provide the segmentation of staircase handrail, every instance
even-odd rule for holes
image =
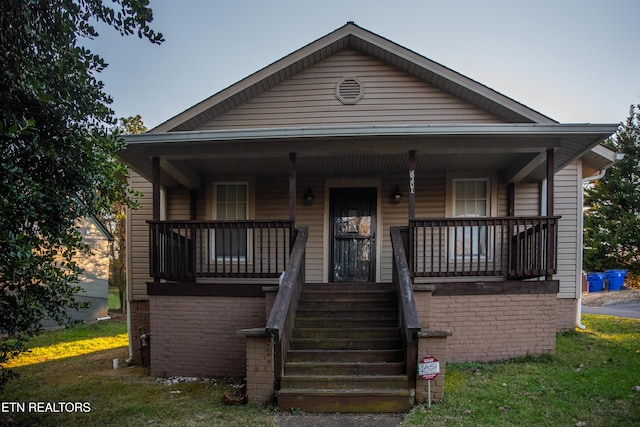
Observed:
[[[308,227],[301,227],[297,229],[297,233],[293,247],[271,311],[266,326],[266,331],[271,335],[274,342],[274,363],[276,382],[281,378],[282,368],[285,362],[286,352],[289,346],[289,340],[295,319],[295,315],[305,279],[305,270],[304,261],[308,231]]]
[[[407,373],[409,378],[409,382],[415,384],[415,380],[417,373],[417,334],[421,330],[421,326],[413,293],[413,287],[405,250],[403,241],[399,227],[391,227],[390,232],[393,251],[393,281],[396,292],[399,293],[399,310],[402,332],[403,330],[403,343],[405,347]]]

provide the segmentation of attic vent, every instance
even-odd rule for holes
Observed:
[[[354,104],[361,100],[364,94],[363,87],[360,81],[354,78],[344,78],[337,84],[336,89],[336,97],[344,104]]]

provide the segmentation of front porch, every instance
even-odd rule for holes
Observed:
[[[389,284],[347,283],[334,282],[329,288],[307,283],[305,274],[308,228],[294,228],[292,221],[150,221],[151,274],[156,280],[148,285],[148,293],[157,301],[193,295],[213,301],[220,297],[258,297],[266,291],[266,325],[241,331],[247,342],[246,358],[249,401],[268,404],[275,394],[279,405],[289,405],[307,411],[351,412],[406,411],[414,400],[424,402],[427,398],[425,382],[417,376],[417,364],[422,356],[437,354],[444,368],[445,361],[460,359],[464,353],[484,348],[477,338],[487,333],[474,329],[489,326],[504,335],[504,325],[515,328],[517,334],[493,346],[488,352],[507,358],[521,353],[553,351],[555,329],[549,323],[559,285],[553,280],[522,280],[554,274],[557,217],[505,217],[507,218],[411,220],[408,227],[391,227],[393,278]],[[441,399],[444,385],[444,371],[431,392],[434,400]],[[278,279],[279,287],[265,288],[264,284]],[[215,256],[216,242],[218,252],[227,248],[227,257]],[[223,307],[216,306],[220,316],[231,315]],[[451,329],[458,330],[461,336],[448,338]],[[431,281],[430,285],[414,284],[415,280]],[[530,331],[535,335],[543,339],[531,340]],[[467,318],[460,310],[475,314]],[[310,304],[318,308],[309,314]],[[319,289],[328,289],[322,298]],[[315,337],[322,338],[314,348]],[[476,337],[467,336],[470,329]],[[234,310],[241,309],[234,301]]]

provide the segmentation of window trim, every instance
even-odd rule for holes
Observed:
[[[446,217],[451,218],[464,218],[464,215],[460,216],[455,216],[456,200],[456,183],[460,181],[484,181],[486,184],[487,195],[486,200],[486,215],[482,217],[491,217],[495,215],[497,211],[498,200],[497,189],[497,179],[495,173],[469,171],[467,172],[461,172],[451,173],[447,175],[446,190]],[[448,255],[449,259],[468,260],[472,261],[478,259],[483,261],[487,259],[491,260],[494,257],[491,233],[486,233],[487,254],[482,254],[474,253],[473,250],[469,253],[455,255],[456,240],[454,230],[450,230],[449,237],[451,243]],[[481,218],[477,215],[472,218]],[[462,230],[463,235],[466,232]]]
[[[246,185],[246,204],[245,219],[249,219],[251,214],[252,186],[248,180],[235,180],[233,181],[213,181],[211,184],[211,188],[209,193],[211,197],[211,201],[209,204],[210,216],[213,220],[217,220],[217,191],[219,186],[240,185]],[[211,229],[211,261],[236,262],[240,263],[251,262],[252,257],[251,250],[251,238],[250,233],[247,233],[245,255],[239,257],[232,254],[230,255],[217,255],[216,246],[216,231]]]

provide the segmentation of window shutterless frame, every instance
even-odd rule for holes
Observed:
[[[213,212],[215,220],[224,221],[234,221],[247,219],[249,210],[248,189],[248,182],[215,182],[213,188]],[[212,259],[222,261],[245,262],[249,256],[248,251],[250,247],[249,236],[246,229],[236,227],[231,224],[221,224],[212,231],[211,249]]]
[[[467,224],[453,228],[450,232],[450,259],[455,258],[472,262],[485,260],[487,256],[491,257],[490,251],[491,245],[491,236],[486,226],[474,225],[474,218],[488,217],[491,210],[491,187],[489,178],[462,178],[452,180],[453,216],[457,218],[468,218],[469,220]]]

